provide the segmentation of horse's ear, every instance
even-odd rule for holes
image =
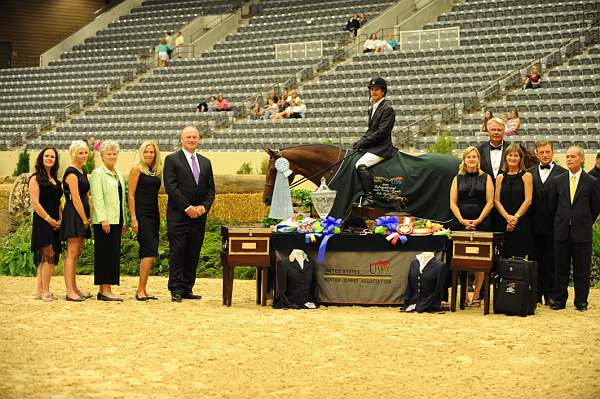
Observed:
[[[270,156],[271,157],[276,158],[277,156],[275,152],[271,149],[267,147],[265,147],[263,146],[264,151],[268,153]]]

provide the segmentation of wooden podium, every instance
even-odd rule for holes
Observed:
[[[460,276],[461,285],[459,309],[463,310],[467,291],[467,272],[484,272],[484,278],[483,288],[484,292],[484,315],[489,314],[490,288],[490,284],[492,280],[495,263],[500,257],[503,239],[503,234],[501,233],[474,231],[452,231],[453,251],[453,255],[450,268],[452,274],[451,311],[456,311],[456,299],[458,280]]]
[[[257,286],[257,303],[266,306],[267,286],[268,270],[270,266],[270,247],[271,229],[260,227],[244,227],[222,226],[221,229],[222,239],[221,260],[223,267],[223,305],[231,306],[234,274],[234,270],[236,266],[253,266],[257,268],[256,276]]]

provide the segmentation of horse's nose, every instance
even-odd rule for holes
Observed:
[[[265,197],[264,196],[263,202],[265,205],[270,206],[271,204],[271,197],[269,196]]]

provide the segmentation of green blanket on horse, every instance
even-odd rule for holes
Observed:
[[[398,151],[395,156],[374,166],[369,169],[374,178],[375,185],[374,190],[377,208],[401,211],[417,217],[441,221],[450,220],[453,216],[449,207],[449,196],[451,184],[458,171],[459,161],[456,157],[439,154],[427,154],[420,156],[414,156]],[[358,151],[349,155],[343,162],[329,184],[330,188],[337,191],[337,198],[329,215],[338,218],[344,218],[349,215],[353,203],[363,194],[361,185],[354,166],[356,162],[363,153]]]

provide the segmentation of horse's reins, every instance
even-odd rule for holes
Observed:
[[[317,176],[341,163],[346,159],[358,151],[359,150],[352,150],[343,157],[332,164],[326,167],[307,177],[303,177],[297,181],[293,182],[289,187],[290,189],[294,188],[316,176]]]

